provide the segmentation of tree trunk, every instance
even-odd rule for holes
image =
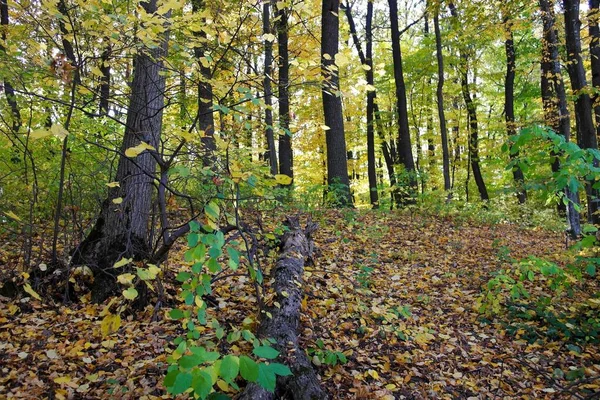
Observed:
[[[277,11],[278,20],[277,21],[278,55],[278,69],[279,73],[278,86],[279,122],[280,133],[279,136],[279,172],[293,178],[293,156],[290,127],[289,83],[289,63],[288,40],[288,15],[289,11],[285,6]]]
[[[402,64],[402,58],[400,44],[400,34],[398,24],[398,13],[397,0],[389,0],[391,29],[392,50],[396,95],[396,112],[398,120],[398,136],[397,140],[398,160],[404,167],[405,171],[408,175],[408,196],[404,196],[403,203],[414,203],[416,199],[417,183],[415,173],[415,165],[412,152],[412,148],[409,127],[406,92]]]
[[[264,158],[269,161],[270,173],[275,176],[278,172],[278,166],[273,127],[272,100],[272,89],[271,84],[272,80],[273,46],[273,41],[265,37],[264,44],[264,75],[263,84],[265,107],[265,133],[267,145],[267,156]],[[272,6],[272,1],[266,1],[263,5],[263,33],[266,35],[271,34],[270,9]]]
[[[100,95],[99,108],[100,114],[108,115],[109,110],[109,106],[111,74],[110,60],[111,52],[111,45],[107,44],[101,56],[101,62],[100,71],[102,72],[102,76],[100,79]]]
[[[297,218],[288,218],[286,225],[291,229],[282,237],[282,249],[273,272],[274,278],[273,288],[276,294],[274,301],[279,303],[279,307],[270,307],[265,313],[261,313],[260,325],[258,329],[257,336],[261,338],[272,338],[276,340],[274,346],[280,353],[277,361],[289,366],[294,375],[283,377],[278,375],[275,393],[271,393],[254,383],[249,384],[237,400],[269,400],[282,397],[275,395],[285,393],[293,400],[316,400],[329,398],[326,393],[321,387],[319,381],[304,350],[299,346],[298,330],[300,323],[300,305],[302,301],[303,292],[302,285],[305,259],[311,256],[313,245],[311,235],[317,228],[316,224],[309,223],[305,230],[302,230]],[[265,317],[269,313],[271,317]]]
[[[328,128],[326,132],[327,162],[327,180],[330,190],[335,190],[337,206],[352,206],[352,199],[350,191],[347,162],[347,155],[339,80],[338,71],[334,63],[335,56],[338,52],[339,28],[338,14],[339,10],[339,0],[323,0],[322,4],[321,69],[323,78],[322,91],[323,108],[325,124]]]
[[[592,99],[594,110],[596,126],[596,136],[600,137],[600,97],[597,91],[600,90],[600,28],[599,24],[600,10],[600,0],[589,0],[589,35],[591,39],[589,45],[592,76],[592,84],[595,90]]]
[[[575,108],[577,132],[577,140],[580,147],[586,149],[598,149],[595,126],[593,122],[592,111],[592,105],[590,95],[586,92],[587,84],[581,53],[580,26],[579,13],[579,0],[563,0],[565,24],[566,47],[568,56],[568,71],[571,83],[571,87],[576,97],[575,102]],[[587,181],[586,186],[588,217],[588,221],[595,224],[600,222],[600,207],[597,190],[592,189],[593,181]],[[594,159],[594,167],[598,167],[598,160]]]
[[[539,0],[539,2],[543,25],[542,56],[541,69],[541,90],[545,122],[556,132],[564,136],[566,142],[570,141],[570,116],[566,98],[566,94],[559,57],[559,45],[553,10],[555,4],[550,0]],[[568,225],[572,236],[576,237],[581,234],[580,219],[580,213],[575,209],[575,205],[579,203],[578,194],[565,189],[565,195],[571,202],[566,206],[559,202],[559,211],[564,207]],[[552,164],[552,172],[557,172],[560,167],[558,156]]]
[[[512,28],[512,23],[508,17],[504,17],[503,20],[506,29],[505,50],[507,59],[506,64],[507,71],[505,78],[505,100],[504,109],[507,133],[509,137],[514,137],[517,133],[514,112],[514,88],[516,61]],[[516,195],[520,204],[525,203],[527,196],[524,184],[524,175],[520,167],[517,165],[512,168],[514,182],[517,189]],[[510,152],[510,159],[518,158],[518,153]]]
[[[375,158],[375,128],[374,121],[376,90],[368,90],[367,95],[366,117],[367,127],[367,160],[370,203],[374,209],[379,208],[379,197],[377,189],[377,180]],[[366,55],[362,53],[362,48],[357,33],[350,6],[348,4],[344,7],[355,46],[362,64],[367,66],[365,72],[367,84],[374,87],[374,79],[372,55],[372,30],[373,2],[367,2],[367,8],[365,34],[366,38]]]
[[[17,102],[14,89],[11,84],[6,78],[3,81],[6,99],[11,111],[12,123],[12,133],[17,134],[22,124],[20,109]],[[2,28],[1,35],[2,41],[0,44],[0,52],[5,53],[6,50],[2,43],[5,43],[7,38],[6,33],[8,29],[9,20],[9,16],[7,0],[0,0],[0,25]]]
[[[439,6],[436,6],[433,18],[436,44],[436,54],[438,70],[438,81],[436,94],[437,98],[437,105],[440,128],[440,132],[442,148],[443,168],[444,186],[444,190],[448,192],[451,190],[449,153],[446,122],[444,110],[444,100],[443,96],[444,78],[444,69],[442,49],[441,36],[439,24]]]
[[[206,153],[203,159],[204,165],[212,167],[214,163],[214,152],[216,148],[214,137],[214,132],[215,126],[213,110],[213,90],[211,82],[213,73],[208,60],[205,56],[205,45],[194,47],[194,55],[199,66],[200,74],[198,78],[197,113],[195,123],[202,135],[201,140]],[[192,11],[197,14],[205,9],[205,0],[192,0]],[[206,41],[206,33],[202,31],[197,35]]]
[[[161,74],[163,67],[163,60],[167,50],[167,36],[161,45],[154,48],[143,48],[135,57],[134,62],[135,66],[124,136],[115,180],[120,186],[109,189],[108,198],[103,202],[100,214],[91,232],[78,248],[73,258],[73,264],[85,264],[95,272],[95,279],[92,291],[92,301],[101,302],[116,291],[117,287],[115,276],[118,272],[113,269],[114,263],[124,257],[138,259],[148,258],[151,247],[149,240],[149,221],[157,162],[153,149],[145,151],[135,157],[125,157],[125,151],[143,142],[157,149],[159,148],[164,104],[165,78]],[[157,11],[157,0],[152,0],[142,5],[150,15]]]
[[[480,168],[478,142],[478,122],[476,105],[471,96],[468,77],[469,71],[468,67],[469,59],[466,49],[459,48],[461,84],[462,95],[466,106],[468,115],[470,136],[469,137],[469,157],[474,180],[475,180],[480,196],[481,200],[488,201],[489,197],[485,183]],[[454,4],[450,1],[449,6],[452,15],[455,19],[456,24],[459,24],[457,11]]]

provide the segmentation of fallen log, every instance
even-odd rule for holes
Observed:
[[[277,342],[273,345],[280,353],[276,361],[289,366],[294,375],[288,376],[278,376],[274,394],[254,383],[250,383],[236,399],[241,400],[270,400],[283,397],[298,400],[315,400],[328,399],[326,392],[321,388],[319,380],[304,350],[300,347],[297,332],[300,320],[300,307],[302,299],[302,285],[305,260],[312,255],[313,245],[311,235],[317,228],[317,224],[309,222],[306,228],[302,230],[298,217],[288,217],[286,223],[289,229],[282,237],[281,251],[272,275],[274,279],[273,288],[275,292],[274,302],[278,303],[280,307],[267,307],[261,315],[257,336],[263,338],[273,338]]]

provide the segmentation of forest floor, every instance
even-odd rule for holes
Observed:
[[[320,227],[315,236],[317,251],[314,264],[306,268],[301,339],[332,399],[430,399],[597,398],[600,394],[600,346],[583,342],[569,342],[562,336],[543,336],[533,320],[519,327],[505,318],[485,317],[478,312],[477,301],[494,271],[511,266],[510,258],[518,260],[534,255],[563,265],[567,259],[564,234],[512,225],[477,225],[464,220],[390,212],[324,211],[312,215]],[[135,315],[123,316],[120,330],[103,338],[100,327],[105,306],[79,302],[66,305],[48,300],[0,298],[0,398],[72,398],[76,399],[117,398],[145,399],[170,398],[162,387],[170,341],[182,333],[178,322],[166,318],[167,308],[160,310],[159,321],[152,322],[153,306]],[[215,283],[212,314],[224,326],[239,325],[246,316],[256,316],[256,302],[246,278],[237,277]],[[183,268],[184,241],[169,257],[167,279]],[[598,276],[587,280],[583,293],[598,295]],[[164,279],[168,294],[174,297],[176,281]],[[566,307],[576,301],[563,298]]]

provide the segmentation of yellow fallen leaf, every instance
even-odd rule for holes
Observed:
[[[26,292],[34,298],[38,300],[42,300],[41,299],[40,295],[33,290],[29,284],[30,283],[26,283],[23,287],[23,288],[25,291]]]
[[[72,379],[68,376],[63,376],[61,377],[55,378],[53,381],[58,384],[66,384],[70,382],[71,380]]]
[[[14,220],[20,222],[21,220],[16,214],[11,211],[7,211],[6,210],[5,215]]]
[[[103,336],[107,336],[112,333],[116,332],[120,327],[121,323],[121,319],[120,315],[114,315],[109,313],[109,314],[105,316],[101,323],[101,332]]]

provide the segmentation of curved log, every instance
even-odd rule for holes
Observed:
[[[313,248],[313,242],[310,235],[317,229],[317,224],[308,222],[306,229],[301,228],[297,217],[288,217],[286,225],[291,229],[283,235],[280,255],[273,272],[274,281],[273,288],[276,294],[274,301],[279,303],[280,307],[268,307],[262,315],[257,335],[263,338],[273,338],[277,342],[272,346],[280,352],[277,361],[289,366],[293,375],[284,377],[278,376],[275,393],[271,393],[254,383],[249,384],[244,391],[238,396],[238,400],[270,400],[284,396],[296,400],[317,400],[328,399],[326,392],[321,388],[319,380],[304,350],[299,346],[297,329],[299,325],[302,294],[303,275],[305,259],[311,256]],[[271,315],[269,319],[267,312]]]

